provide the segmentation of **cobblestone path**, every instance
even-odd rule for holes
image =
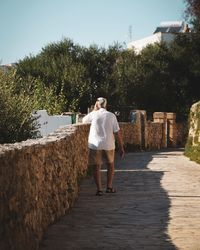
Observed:
[[[168,151],[132,153],[127,153],[123,161],[117,157],[116,161],[115,184],[117,190],[117,194],[105,194],[101,197],[95,196],[95,186],[92,178],[88,178],[82,181],[79,198],[70,212],[56,223],[48,228],[41,243],[40,250],[126,250],[133,249],[138,250],[142,249],[147,250],[200,250],[200,165],[192,162],[184,156],[182,150],[166,150]],[[104,169],[102,173],[104,185],[106,182],[106,172]]]

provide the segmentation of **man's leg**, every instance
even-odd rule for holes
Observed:
[[[107,188],[112,189],[113,187],[113,181],[115,168],[114,166],[114,162],[110,163],[107,163]]]
[[[95,182],[97,187],[97,191],[102,191],[102,187],[101,176],[101,165],[94,165],[93,175],[94,177]]]
[[[97,187],[97,191],[96,195],[100,195],[99,196],[103,194],[102,190],[101,177],[101,176],[102,154],[101,150],[94,150],[90,149],[89,152],[89,162],[91,166],[92,164],[93,170],[93,174],[95,182]]]
[[[113,150],[108,150],[106,151],[105,149],[104,154],[107,164],[107,187],[106,192],[109,193],[115,193],[116,191],[113,187],[113,181],[115,169],[114,163],[114,159],[115,151]]]

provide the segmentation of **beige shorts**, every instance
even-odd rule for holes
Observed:
[[[89,149],[89,165],[100,165],[104,163],[104,162],[107,163],[112,163],[114,162],[114,158],[115,150],[97,150]]]

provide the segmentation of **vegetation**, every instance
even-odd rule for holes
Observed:
[[[193,26],[195,31],[198,32],[200,31],[200,1],[198,0],[185,0],[186,4],[186,9],[185,11],[186,17]]]
[[[0,72],[0,143],[4,143],[13,142],[24,140],[36,136],[37,130],[36,132],[37,127],[35,119],[31,118],[32,106],[32,102],[29,97],[21,91],[22,92],[18,93],[18,87],[21,79],[15,79],[15,72],[6,73]]]
[[[65,39],[58,43],[51,44],[44,48],[40,54],[34,57],[28,57],[18,62],[17,67],[17,75],[25,81],[27,86],[22,86],[28,91],[34,87],[28,79],[36,79],[39,84],[39,89],[44,88],[46,91],[40,91],[40,98],[43,100],[38,100],[38,107],[45,106],[51,113],[67,111],[75,111],[86,112],[88,107],[93,104],[98,96],[106,96],[109,101],[111,110],[127,109],[145,109],[150,114],[155,111],[165,111],[176,112],[178,117],[182,119],[187,119],[189,109],[192,104],[200,99],[200,94],[198,90],[198,86],[200,77],[200,54],[199,35],[193,33],[185,35],[182,33],[170,47],[165,44],[158,44],[145,48],[140,55],[136,55],[134,51],[129,51],[117,44],[107,49],[94,46],[88,48],[84,48],[74,44],[71,40]],[[45,100],[52,100],[51,104],[45,104]],[[50,94],[51,98],[45,98],[46,93]],[[52,102],[56,107],[51,109]]]
[[[199,141],[200,135],[200,101],[194,105],[190,112],[189,120],[190,128],[191,131],[186,144],[185,151],[185,155],[189,157],[190,159],[199,163],[200,163],[200,139]]]
[[[192,143],[191,145],[189,140],[188,140],[185,147],[185,155],[190,158],[190,160],[194,161],[200,164],[200,145],[196,146],[192,146]]]

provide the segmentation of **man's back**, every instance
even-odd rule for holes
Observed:
[[[90,131],[88,142],[89,142],[89,148],[94,149],[96,149],[111,150],[115,148],[114,132],[115,133],[119,131],[119,126],[115,115],[112,113],[103,108],[101,108],[97,111],[92,112],[82,121],[85,122],[91,122],[91,126]]]

